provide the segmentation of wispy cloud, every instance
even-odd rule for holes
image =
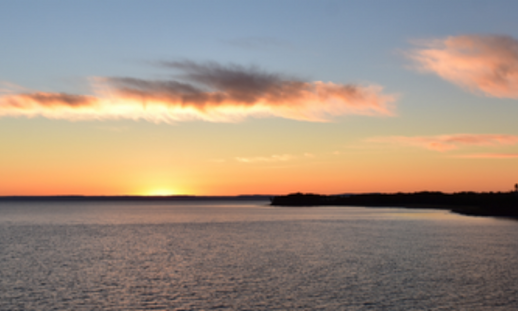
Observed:
[[[462,158],[483,159],[513,159],[518,158],[518,153],[483,153],[479,154],[473,154],[459,155],[455,157]]]
[[[380,137],[368,139],[369,142],[386,143],[401,145],[421,147],[426,149],[444,152],[466,146],[492,146],[511,145],[518,144],[518,135],[490,134],[455,134],[451,135],[427,136],[416,136],[412,137],[404,136],[400,136]]]
[[[0,97],[0,116],[11,116],[16,117],[20,116],[29,117],[33,117],[40,116],[55,119],[97,119],[102,118],[98,111],[103,110],[105,118],[115,117],[107,114],[110,110],[113,115],[115,111],[114,107],[107,109],[100,98],[93,96],[76,95],[64,93],[57,93],[35,92],[30,93],[10,94],[9,93]]]
[[[380,86],[371,85],[365,86],[316,81],[309,82],[279,74],[265,72],[257,68],[232,65],[225,66],[215,63],[197,63],[189,61],[181,62],[164,62],[160,65],[178,74],[176,79],[162,80],[150,80],[128,77],[92,78],[95,96],[77,95],[62,93],[28,92],[6,94],[0,97],[0,116],[23,116],[28,117],[41,116],[49,118],[77,120],[88,119],[142,119],[154,122],[173,122],[195,120],[201,120],[217,122],[237,122],[249,117],[275,117],[316,122],[330,121],[334,117],[344,115],[393,116],[395,95],[383,94]]]
[[[481,91],[488,96],[503,98],[518,98],[518,41],[512,37],[497,35],[466,35],[449,37],[445,39],[424,41],[420,42],[421,47],[409,52],[408,56],[417,62],[419,69],[434,73],[446,80],[473,91]]]
[[[268,162],[283,162],[288,161],[294,159],[294,156],[287,154],[284,154],[280,155],[274,155],[266,157],[236,157],[237,162],[247,163]]]

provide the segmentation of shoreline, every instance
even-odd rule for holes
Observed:
[[[518,219],[518,193],[514,192],[483,193],[465,192],[451,194],[447,194],[439,192],[418,192],[414,193],[374,194],[340,195],[325,195],[296,193],[283,196],[272,197],[271,206],[296,207],[337,206],[353,206],[398,208],[421,209],[433,209],[448,210],[453,213],[470,216],[493,217],[500,217]]]

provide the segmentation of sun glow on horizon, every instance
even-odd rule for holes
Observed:
[[[145,192],[140,193],[140,195],[147,196],[170,196],[179,195],[183,194],[175,190],[166,188],[158,188],[156,189],[152,189],[148,191],[143,191]]]

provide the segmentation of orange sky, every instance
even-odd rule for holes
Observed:
[[[514,145],[488,146],[484,145],[460,146],[456,150],[438,151],[418,146],[381,143],[350,137],[331,136],[341,124],[315,124],[312,130],[303,134],[305,139],[294,140],[298,135],[297,124],[283,134],[276,134],[284,126],[282,121],[273,122],[265,120],[254,121],[249,124],[193,124],[177,126],[136,123],[132,121],[119,122],[110,129],[101,122],[73,122],[31,119],[9,121],[22,124],[17,135],[3,141],[10,151],[0,154],[2,178],[0,182],[1,195],[59,195],[63,194],[112,195],[186,194],[203,195],[278,194],[301,191],[332,194],[337,193],[382,191],[386,192],[432,190],[448,191],[508,191],[514,185],[518,169],[515,158],[495,159],[485,151],[509,153],[516,149]],[[464,157],[472,154],[482,156],[471,158]],[[269,131],[255,131],[269,126]],[[31,124],[31,131],[22,123]],[[240,129],[248,131],[244,136]],[[189,140],[184,137],[190,132]]]
[[[201,10],[196,2],[134,2],[122,11],[117,1],[50,6],[38,1],[11,2],[1,8],[0,28],[9,30],[3,38],[0,65],[0,195],[151,195],[180,194],[203,195],[277,194],[296,192],[337,193],[416,191],[510,191],[518,181],[518,41],[517,2],[503,1],[489,10],[486,2],[472,2],[468,11],[464,2],[423,2],[397,0],[374,6],[367,1],[333,2],[333,6],[316,1],[298,1],[296,10],[289,0],[272,5],[267,1],[208,3],[212,10]]]

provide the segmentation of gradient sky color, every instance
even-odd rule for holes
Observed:
[[[0,7],[0,195],[61,195],[186,194],[205,195],[282,194],[299,191],[330,194],[359,192],[432,191],[510,191],[518,180],[518,1],[128,1],[1,1]]]

